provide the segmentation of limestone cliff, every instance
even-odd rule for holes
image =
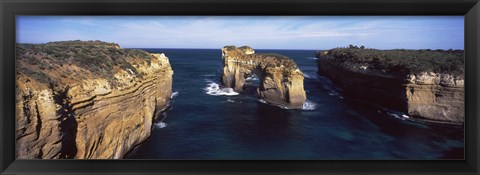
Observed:
[[[276,54],[255,54],[253,48],[246,46],[240,47],[238,48],[234,46],[226,46],[222,48],[223,70],[222,81],[224,86],[232,88],[238,92],[242,91],[246,78],[252,75],[257,75],[260,80],[260,85],[257,90],[259,97],[269,103],[286,108],[301,108],[306,99],[306,94],[303,85],[304,76],[294,61],[287,57]]]
[[[357,58],[340,58],[344,55],[348,55],[348,53],[343,53],[336,55],[330,51],[317,52],[319,74],[329,77],[336,84],[343,89],[344,93],[352,97],[370,102],[386,107],[398,110],[407,114],[413,119],[434,122],[457,124],[463,124],[464,120],[464,80],[462,74],[450,73],[434,73],[433,71],[419,70],[418,72],[410,71],[402,73],[389,72],[386,70],[379,71],[375,70],[374,65],[367,62],[351,61]],[[401,72],[401,68],[395,71]],[[409,64],[416,64],[413,61]]]
[[[87,159],[115,159],[122,158],[127,152],[150,136],[154,116],[166,107],[170,99],[173,73],[168,58],[161,54],[150,54],[143,51],[130,49],[121,49],[117,44],[94,41],[85,42],[79,41],[69,41],[67,42],[55,42],[44,44],[17,44],[16,72],[16,152],[17,158],[30,158],[51,159],[64,158]]]

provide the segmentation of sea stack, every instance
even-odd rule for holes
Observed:
[[[225,87],[233,88],[235,91],[239,92],[243,91],[243,88],[246,78],[254,75],[258,76],[260,80],[260,84],[257,90],[259,98],[271,104],[290,109],[297,109],[302,108],[303,104],[306,100],[306,94],[303,86],[304,74],[293,60],[285,56],[277,54],[256,54],[254,50],[248,46],[239,47],[231,46],[226,46],[222,48],[223,69],[222,82]]]
[[[345,94],[351,97],[403,112],[408,115],[410,119],[441,123],[457,124],[462,125],[465,117],[464,96],[464,63],[463,50],[407,50],[403,49],[389,50],[366,49],[353,47],[355,48],[339,48],[317,52],[318,73],[331,79],[335,84],[341,88]]]
[[[64,158],[87,159],[120,159],[135,146],[141,143],[150,136],[154,116],[168,106],[171,95],[173,72],[167,57],[162,54],[151,54],[144,51],[131,49],[121,49],[118,44],[95,41],[67,41],[63,42],[53,42],[45,44],[17,44],[16,77],[16,157],[22,159],[57,159]]]

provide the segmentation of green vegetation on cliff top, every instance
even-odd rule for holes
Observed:
[[[294,60],[284,55],[283,55],[276,53],[254,53],[256,54],[252,54],[253,57],[258,56],[262,58],[260,59],[266,59],[270,58],[271,62],[270,60],[267,64],[270,66],[279,67],[283,65],[283,66],[287,67],[292,70],[298,69],[298,67]],[[249,46],[244,46],[238,47],[231,45],[227,46],[224,46],[224,48],[230,51],[235,50],[240,50],[243,52],[247,50],[252,50],[254,49]]]
[[[283,65],[292,69],[297,69],[298,67],[294,61],[294,60],[284,55],[283,55],[276,53],[256,53],[256,55],[266,58],[273,58],[273,60],[272,65],[279,66]]]
[[[446,73],[461,77],[464,76],[464,50],[415,50],[399,49],[389,50],[367,49],[360,47],[350,45],[350,47],[344,48],[337,48],[329,50],[327,55],[328,61],[352,70],[362,70],[361,67],[368,67],[365,71],[385,73],[402,76],[403,75],[425,72]],[[317,52],[317,57],[322,57],[321,52]]]
[[[113,78],[113,67],[117,66],[124,70],[130,69],[138,76],[143,76],[126,60],[140,58],[144,59],[149,65],[153,56],[142,50],[130,49],[120,49],[118,44],[98,41],[76,41],[67,41],[51,42],[44,44],[16,44],[16,58],[17,62],[22,61],[32,66],[40,68],[40,70],[56,69],[63,65],[75,64],[77,66],[85,69],[100,77]],[[47,82],[49,78],[45,75],[44,71],[40,72],[33,72],[27,68],[22,66],[17,66],[17,72],[21,72],[30,75],[41,82]],[[68,74],[64,76],[72,76]]]

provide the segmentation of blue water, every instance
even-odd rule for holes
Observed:
[[[144,49],[153,53],[165,53],[169,59],[174,71],[173,80],[173,92],[177,92],[164,116],[160,117],[153,129],[151,137],[125,157],[131,159],[303,159],[316,160],[349,159],[464,159],[464,134],[462,126],[456,126],[420,123],[407,120],[400,113],[344,97],[340,89],[336,87],[325,77],[317,75],[316,59],[314,59],[315,51],[311,50],[256,50],[257,53],[268,52],[280,53],[294,59],[306,76],[304,84],[309,104],[302,110],[288,110],[262,103],[258,101],[256,93],[257,80],[249,81],[244,92],[237,95],[224,89],[215,91],[214,87],[220,83],[222,62],[220,49]],[[209,95],[207,87],[210,87],[210,92],[230,95]]]

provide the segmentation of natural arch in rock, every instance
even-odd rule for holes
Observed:
[[[243,91],[244,84],[247,77],[254,75],[258,76],[260,80],[260,84],[257,90],[259,97],[268,103],[280,106],[286,108],[301,108],[306,99],[306,94],[303,86],[304,74],[293,60],[285,56],[277,54],[256,54],[252,48],[247,46],[240,47],[230,46],[226,46],[222,48],[223,69],[222,82],[224,86],[232,88],[236,91],[239,92]]]

